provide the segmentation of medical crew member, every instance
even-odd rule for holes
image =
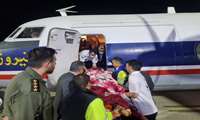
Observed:
[[[112,64],[114,68],[113,74],[112,75],[115,80],[117,80],[117,82],[121,85],[125,85],[127,81],[128,77],[126,72],[125,67],[123,64],[123,60],[119,57],[114,57],[112,60]]]

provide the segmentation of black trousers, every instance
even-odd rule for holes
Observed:
[[[136,118],[132,117],[133,116],[127,117],[121,116],[121,117],[114,120],[138,120]]]
[[[156,120],[157,112],[155,113],[150,115],[144,116],[149,120]]]

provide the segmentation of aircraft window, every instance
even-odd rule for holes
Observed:
[[[198,59],[200,60],[200,44],[198,45],[197,46],[196,50]]]
[[[25,28],[22,32],[22,34],[21,32],[17,38],[39,38],[41,33],[42,33],[42,32],[44,28],[45,27],[29,27]]]
[[[72,32],[68,32],[67,30],[65,33],[65,39],[67,44],[73,44],[74,38],[76,35],[76,33]]]
[[[9,38],[12,38],[21,28],[22,27],[18,28],[13,32],[9,35]]]
[[[11,42],[2,41],[0,45],[0,49],[4,49],[7,50],[17,48],[27,47],[28,49],[28,47],[32,48],[34,46],[39,46],[39,41],[25,41]]]

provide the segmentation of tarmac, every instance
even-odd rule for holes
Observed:
[[[157,120],[200,120],[200,90],[196,90],[194,91],[169,91],[155,92],[154,95],[154,99],[159,110]]]

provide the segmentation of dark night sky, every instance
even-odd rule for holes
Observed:
[[[7,0],[5,1],[1,1],[0,8],[1,16],[0,39],[1,40],[2,40],[12,32],[16,27],[25,22],[26,22],[37,19],[46,17],[60,15],[54,10],[68,6],[75,5],[77,5],[77,7],[73,9],[79,12],[78,14],[127,14],[156,13],[162,13],[166,12],[167,6],[175,6],[177,12],[200,12],[200,0],[14,0],[11,1]]]

